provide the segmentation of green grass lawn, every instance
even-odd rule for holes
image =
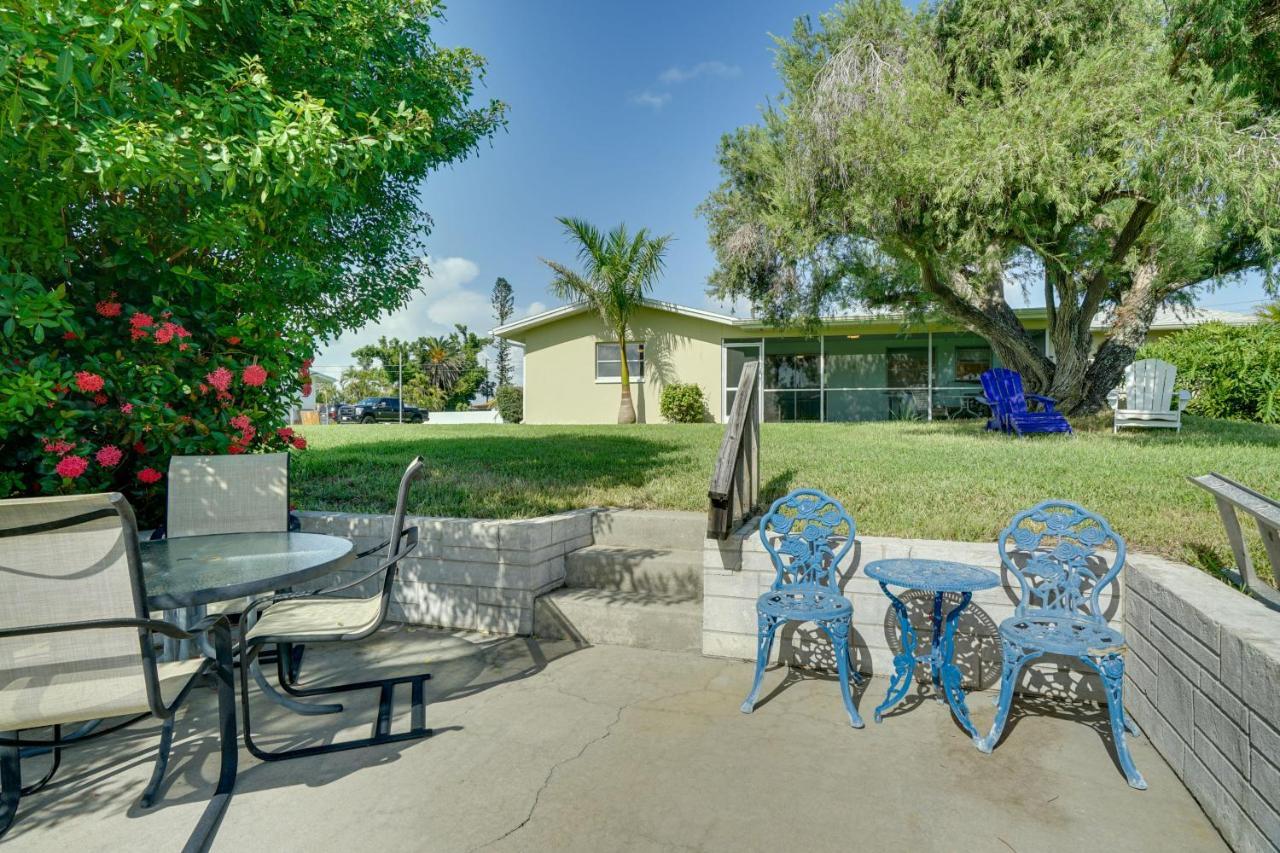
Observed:
[[[1112,434],[1108,418],[1077,422],[1077,437],[1047,436],[1019,439],[984,432],[979,421],[937,423],[765,424],[762,433],[762,477],[766,500],[801,486],[823,489],[846,503],[862,534],[980,541],[993,539],[1014,512],[1049,496],[1073,500],[1106,516],[1131,546],[1212,568],[1229,555],[1222,525],[1207,494],[1187,482],[1186,477],[1215,470],[1271,495],[1280,495],[1280,428],[1187,417],[1181,434],[1156,430]],[[532,516],[597,505],[705,511],[708,480],[724,427],[710,424],[611,426],[430,426],[392,425],[308,427],[304,431],[311,450],[296,457],[294,495],[299,508],[390,512],[401,470],[413,455],[422,454],[428,466],[428,481],[414,489],[410,510],[417,514],[488,518]]]

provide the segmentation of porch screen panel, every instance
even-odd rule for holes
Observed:
[[[821,421],[821,342],[816,339],[788,338],[769,338],[764,341],[764,421]]]

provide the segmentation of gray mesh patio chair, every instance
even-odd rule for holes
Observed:
[[[135,519],[130,505],[119,493],[0,501],[0,712],[0,836],[13,824],[20,798],[46,786],[57,769],[63,748],[110,733],[152,716],[163,720],[157,762],[139,803],[146,809],[155,801],[166,770],[173,734],[173,717],[202,673],[213,673],[218,686],[221,769],[215,792],[187,846],[200,850],[219,821],[235,782],[237,759],[234,683],[230,626],[225,616],[211,616],[186,630],[149,617]],[[155,659],[155,635],[184,639],[205,635],[211,640],[215,658],[160,663]],[[21,773],[22,748],[49,748],[53,765],[41,780],[24,788]],[[63,725],[103,720],[64,737]],[[52,735],[47,739],[23,733],[51,727]]]
[[[245,747],[255,756],[266,761],[308,756],[431,736],[432,730],[425,727],[424,685],[431,677],[429,673],[327,686],[297,687],[287,671],[284,655],[276,658],[278,684],[287,693],[297,697],[314,697],[354,691],[380,689],[380,704],[372,736],[336,743],[272,751],[261,749],[252,739],[249,680],[251,668],[259,679],[258,658],[263,647],[286,647],[309,643],[357,641],[371,636],[385,621],[399,562],[415,549],[419,538],[416,526],[405,527],[407,496],[411,484],[423,475],[423,462],[420,456],[410,463],[400,482],[389,540],[364,554],[386,547],[386,556],[375,569],[356,580],[316,592],[283,593],[253,601],[244,612],[240,625],[241,695]],[[412,707],[409,731],[392,735],[390,727],[395,687],[404,684],[410,685]],[[380,593],[367,598],[342,597],[335,594],[353,589],[382,574]],[[293,701],[284,706],[305,714],[341,712],[342,704],[312,704]],[[263,679],[262,686],[270,690]]]
[[[208,456],[175,456],[170,459],[167,494],[166,535],[170,537],[194,536],[246,532],[283,532],[289,529],[289,453]]]
[[[168,478],[166,517],[163,536],[179,537],[252,532],[284,532],[292,528],[289,512],[289,453],[171,457]],[[208,613],[226,613],[235,620],[249,601],[247,597],[209,604],[205,609]],[[288,657],[290,675],[294,678],[301,665],[303,647],[279,650]]]

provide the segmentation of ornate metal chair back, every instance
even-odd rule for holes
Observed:
[[[760,521],[759,528],[762,543],[770,556],[776,571],[772,589],[777,590],[785,586],[814,588],[826,587],[839,595],[837,567],[855,543],[855,522],[838,501],[816,490],[800,489],[776,500]]]
[[[1017,615],[1044,614],[1084,618],[1103,624],[1108,622],[1099,601],[1101,594],[1116,578],[1124,565],[1126,550],[1124,541],[1112,530],[1104,518],[1068,501],[1049,500],[1016,514],[999,536],[998,547],[1002,563],[1020,582],[1020,597],[1017,607]]]

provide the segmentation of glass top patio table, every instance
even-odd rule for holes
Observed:
[[[350,540],[321,534],[296,532],[258,532],[182,537],[139,543],[149,608],[160,610],[176,610],[249,596],[263,595],[298,585],[343,568],[354,560],[354,545]]]

